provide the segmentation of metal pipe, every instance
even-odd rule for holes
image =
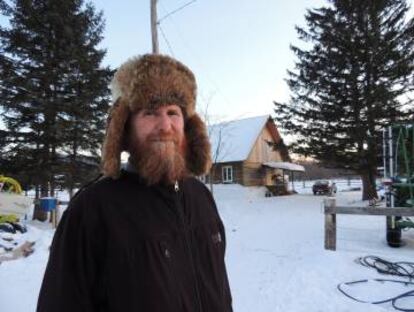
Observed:
[[[386,178],[387,178],[386,160],[387,156],[386,154],[387,150],[386,145],[387,144],[386,139],[386,129],[384,129],[383,132],[383,177]]]
[[[392,126],[389,126],[388,130],[389,134],[388,143],[389,141],[389,170],[391,180],[394,176],[393,159],[393,139]],[[395,202],[392,190],[392,186],[389,187],[391,187],[390,192],[390,201],[391,207],[394,207],[395,206],[394,202]]]

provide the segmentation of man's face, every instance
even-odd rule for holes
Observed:
[[[185,157],[185,150],[184,119],[182,111],[180,107],[176,105],[168,105],[153,109],[145,109],[141,110],[132,116],[130,121],[129,136],[129,150],[131,157],[131,161],[141,175],[151,184],[162,182],[171,184],[185,176],[186,172]]]
[[[174,138],[178,140],[181,146],[184,136],[184,118],[180,107],[176,105],[166,105],[153,110],[149,109],[142,109],[131,117],[131,131],[133,132],[133,136],[138,140],[138,143],[164,141],[168,141]]]

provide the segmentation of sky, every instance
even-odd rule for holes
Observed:
[[[197,104],[199,112],[208,113],[210,121],[214,122],[268,114],[275,115],[273,101],[285,102],[289,100],[289,89],[286,83],[287,70],[294,67],[295,57],[290,48],[291,44],[300,44],[294,25],[305,26],[305,14],[307,9],[316,8],[329,4],[327,0],[294,0],[289,1],[271,0],[158,0],[158,16],[161,20],[159,34],[160,52],[174,57],[190,67],[195,74],[198,84],[198,100]],[[131,57],[151,52],[150,7],[150,0],[91,0],[97,10],[102,10],[106,23],[100,48],[106,49],[107,53],[103,64],[116,68]],[[164,19],[163,17],[189,3],[191,4]]]
[[[211,119],[217,121],[242,118],[267,114],[273,114],[273,101],[286,101],[289,97],[289,90],[285,81],[287,69],[293,69],[295,58],[289,48],[290,44],[298,43],[295,25],[304,26],[306,9],[319,7],[328,2],[324,0],[298,0],[292,1],[270,0],[197,0],[181,10],[161,21],[159,35],[160,53],[172,56],[190,67],[195,74],[198,84],[198,111],[207,111]],[[151,52],[150,7],[150,0],[94,0],[97,10],[103,10],[106,26],[101,47],[107,49],[107,53],[104,64],[115,68],[132,56]],[[192,0],[158,0],[158,19],[190,2]]]

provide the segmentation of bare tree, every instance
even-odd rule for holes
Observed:
[[[213,188],[214,178],[216,174],[217,163],[223,160],[228,153],[230,145],[229,144],[229,140],[227,140],[229,132],[229,126],[232,122],[224,122],[224,117],[217,116],[213,116],[210,112],[209,108],[214,94],[210,94],[208,98],[204,99],[205,105],[199,112],[200,116],[204,121],[207,127],[208,134],[212,148],[212,165],[209,174],[209,184],[210,190],[213,194]]]

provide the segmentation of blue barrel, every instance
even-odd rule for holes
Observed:
[[[56,209],[57,203],[57,199],[52,197],[42,197],[44,198],[40,198],[40,208],[44,211],[49,212]]]

